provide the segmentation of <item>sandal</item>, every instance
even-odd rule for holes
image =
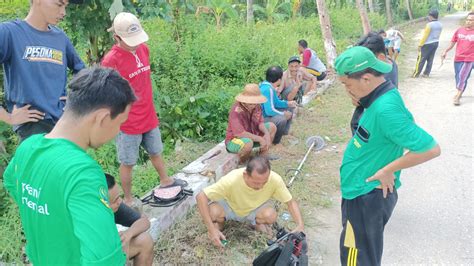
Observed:
[[[459,106],[460,104],[460,97],[455,97],[453,103],[455,106]]]
[[[174,177],[174,182],[172,184],[165,186],[161,186],[160,184],[159,188],[167,188],[175,186],[187,187],[188,185],[187,181],[181,179],[175,178]]]

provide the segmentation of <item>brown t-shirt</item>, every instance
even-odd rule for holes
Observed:
[[[226,144],[235,137],[239,134],[245,131],[255,135],[262,136],[265,134],[259,130],[259,125],[265,122],[264,121],[261,106],[257,105],[251,113],[241,105],[240,102],[236,102],[232,107],[229,114],[229,120],[226,134],[226,138],[225,142]]]

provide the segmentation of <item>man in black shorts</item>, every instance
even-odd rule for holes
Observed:
[[[120,195],[119,186],[117,185],[113,176],[105,173],[108,187],[110,207],[113,210],[115,219],[115,223],[129,228],[127,230],[119,232],[122,243],[122,247],[127,256],[128,259],[133,259],[134,265],[152,265],[153,261],[153,240],[147,231],[150,226],[149,220],[143,215],[142,215],[122,202]]]

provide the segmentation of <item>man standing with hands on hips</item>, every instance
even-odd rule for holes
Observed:
[[[340,243],[340,256],[342,265],[380,265],[383,251],[383,236],[384,228],[390,217],[397,201],[397,190],[401,186],[400,179],[400,170],[408,168],[423,163],[440,155],[440,148],[434,138],[416,124],[412,115],[405,106],[400,94],[393,84],[385,79],[383,75],[392,71],[392,65],[377,59],[368,48],[357,46],[347,50],[336,59],[335,67],[340,80],[344,85],[351,98],[358,99],[365,110],[359,121],[354,135],[347,145],[340,170],[342,199],[341,207],[343,226]]]

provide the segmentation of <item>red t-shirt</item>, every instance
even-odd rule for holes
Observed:
[[[264,133],[260,131],[259,126],[260,124],[264,123],[264,120],[261,107],[262,106],[258,105],[250,112],[245,109],[240,103],[241,102],[236,102],[232,107],[229,114],[229,120],[227,129],[225,142],[226,144],[235,137],[239,134],[245,131],[258,136],[264,136]]]
[[[463,27],[457,30],[454,34],[452,38],[451,42],[455,42],[457,43],[454,62],[474,62],[474,29],[470,29]]]
[[[112,68],[118,71],[122,77],[128,80],[138,100],[132,106],[127,120],[120,127],[121,131],[127,134],[143,134],[153,129],[159,125],[159,121],[155,109],[153,102],[153,96],[151,78],[151,73],[149,61],[149,50],[146,44],[142,44],[136,49],[135,54],[129,51],[123,49],[116,45],[106,54],[102,62],[103,66]]]

